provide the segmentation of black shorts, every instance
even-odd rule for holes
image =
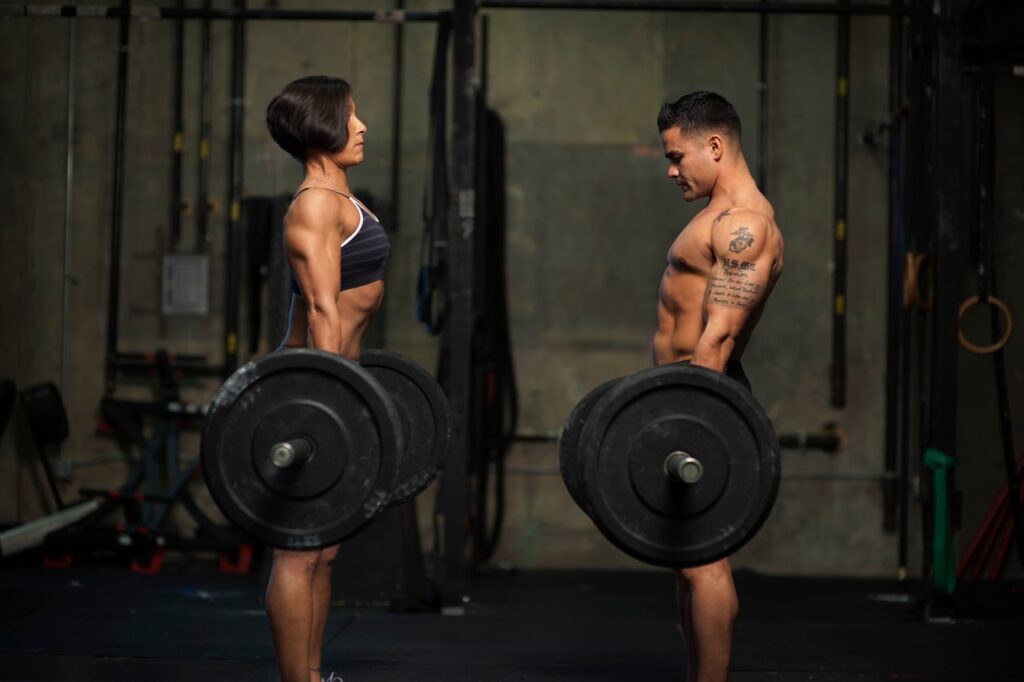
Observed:
[[[752,392],[751,384],[739,360],[728,360],[724,374],[737,381],[745,387],[748,391]],[[677,364],[692,364],[690,360],[684,360]]]

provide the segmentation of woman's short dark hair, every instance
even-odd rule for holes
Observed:
[[[344,148],[348,141],[348,122],[350,114],[351,87],[345,80],[327,76],[309,76],[294,81],[285,86],[281,92],[269,102],[266,112],[266,121],[269,132],[279,146],[299,161],[304,161],[311,151],[336,152]]]
[[[676,126],[687,132],[723,131],[739,140],[741,136],[741,123],[735,108],[723,97],[717,93],[706,91],[696,91],[681,97],[673,103],[665,103],[658,114],[658,125],[659,133]]]

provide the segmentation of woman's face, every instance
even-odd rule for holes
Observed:
[[[364,149],[367,127],[358,117],[354,98],[349,98],[349,105],[350,114],[348,120],[348,140],[345,147],[333,155],[335,162],[344,167],[354,166],[362,162],[365,156]]]

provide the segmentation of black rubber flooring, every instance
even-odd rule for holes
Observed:
[[[486,575],[470,585],[471,600],[463,617],[427,613],[392,613],[377,609],[335,608],[329,618],[324,665],[348,682],[566,680],[683,681],[686,661],[674,621],[672,578],[664,573],[575,572],[525,572]],[[169,566],[157,575],[137,575],[120,568],[91,566],[47,570],[0,564],[0,680],[137,680],[142,681],[275,680],[276,671],[266,618],[257,599],[257,576],[226,576],[205,565]],[[731,680],[793,681],[908,680],[1023,680],[1024,676],[1024,586],[1018,583],[962,587],[956,622],[926,623],[914,617],[915,607],[899,584],[882,581],[766,577],[742,572],[736,576],[742,607],[735,638]]]

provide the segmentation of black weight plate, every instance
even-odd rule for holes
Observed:
[[[570,413],[559,439],[559,460],[562,477],[568,491],[575,502],[589,516],[589,503],[587,499],[582,472],[586,457],[579,451],[579,438],[589,414],[596,403],[619,379],[614,379],[605,382],[593,389],[580,400]]]
[[[753,536],[767,518],[776,497],[780,478],[778,442],[769,419],[752,395],[734,379],[707,369],[688,365],[667,365],[646,370],[621,380],[594,405],[581,434],[578,448],[588,457],[582,472],[593,521],[605,536],[625,553],[651,564],[672,567],[704,565],[733,553]],[[700,460],[705,472],[699,481],[690,485],[671,480],[665,472],[665,459],[673,451],[683,451]]]
[[[400,419],[384,388],[366,371],[354,363],[336,355],[312,349],[284,349],[244,365],[225,382],[213,400],[203,433],[201,453],[204,472],[211,495],[227,518],[252,535],[272,545],[292,549],[310,549],[333,545],[358,531],[383,506],[394,483],[401,446]],[[300,436],[313,442],[313,455],[307,463],[279,471],[269,461],[272,444]]]
[[[397,353],[377,349],[361,351],[360,363],[385,389],[395,405],[405,436],[405,446],[400,460],[394,488],[387,504],[393,506],[412,499],[426,488],[444,467],[450,446],[451,422],[447,399],[438,383],[426,370],[411,360]]]

